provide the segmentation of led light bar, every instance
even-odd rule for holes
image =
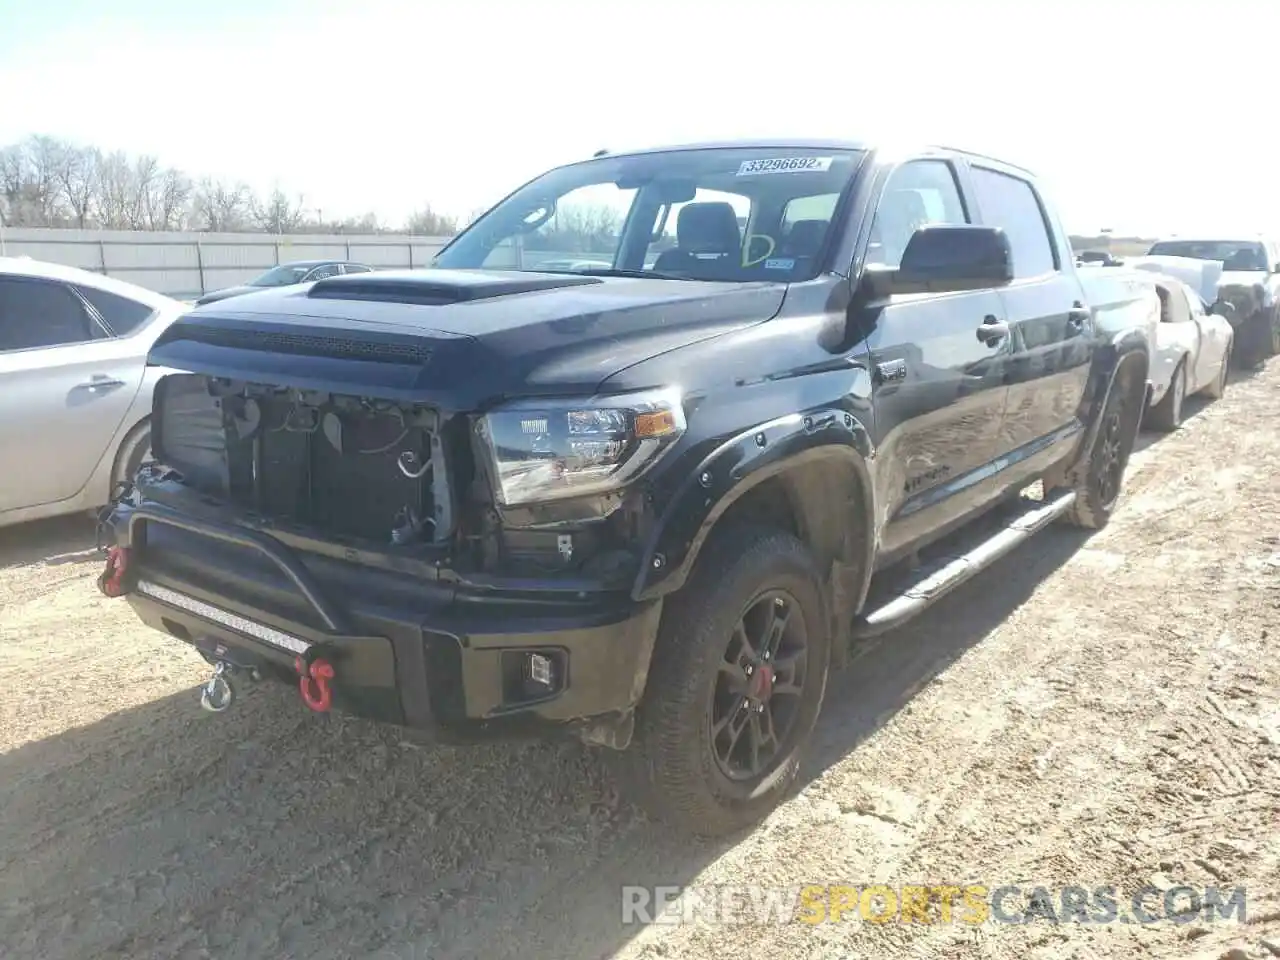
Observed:
[[[216,607],[171,589],[146,581],[140,581],[135,588],[137,592],[211,621],[270,645],[297,655],[304,655],[312,645],[307,641]]]

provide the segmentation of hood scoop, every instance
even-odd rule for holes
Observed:
[[[312,299],[363,301],[427,305],[445,305],[555,289],[601,283],[600,277],[556,275],[502,271],[440,270],[429,268],[415,271],[391,271],[323,279],[314,283],[306,295]]]

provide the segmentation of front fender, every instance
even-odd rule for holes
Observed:
[[[1101,415],[1117,382],[1117,373],[1123,364],[1137,364],[1134,374],[1142,385],[1142,398],[1144,405],[1151,396],[1151,360],[1154,347],[1145,331],[1138,328],[1131,328],[1117,333],[1101,346],[1095,354],[1091,393],[1093,398],[1087,418],[1088,429],[1080,448],[1082,457],[1087,457],[1094,444],[1102,419]]]
[[[684,481],[665,506],[646,544],[631,596],[640,602],[682,587],[717,522],[736,503],[761,484],[776,477],[785,481],[790,511],[800,517],[801,535],[812,547],[820,564],[832,567],[835,609],[854,611],[862,603],[870,570],[873,536],[868,527],[874,516],[867,461],[873,453],[870,438],[862,423],[848,411],[832,406],[780,417],[737,434],[713,450]]]

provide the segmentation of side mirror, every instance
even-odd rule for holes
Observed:
[[[1002,229],[973,225],[935,224],[918,228],[910,238],[897,269],[870,265],[864,277],[873,295],[958,292],[991,288],[1009,284],[1013,278],[1012,254],[1007,236]]]
[[[1272,273],[1280,274],[1280,262],[1273,265]]]

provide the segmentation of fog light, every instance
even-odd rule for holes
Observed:
[[[543,654],[531,653],[528,658],[527,671],[528,678],[534,683],[547,688],[551,688],[554,682],[553,665],[552,660]]]

